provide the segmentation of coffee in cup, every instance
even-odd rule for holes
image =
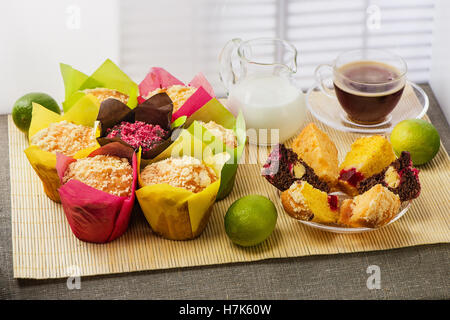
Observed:
[[[397,56],[384,51],[376,50],[362,50],[358,51],[353,51],[340,55],[335,61],[334,66],[320,65],[316,71],[316,75],[319,79],[322,89],[326,94],[337,98],[341,106],[347,115],[350,121],[364,125],[371,125],[384,122],[389,114],[394,110],[402,95],[406,81],[406,65],[402,59]],[[334,91],[331,95],[329,90],[322,85],[323,80],[318,73],[319,69],[325,66],[332,67],[333,71],[333,81]],[[371,57],[375,59],[366,59]]]

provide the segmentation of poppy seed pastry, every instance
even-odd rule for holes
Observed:
[[[292,217],[296,219],[328,224],[337,222],[338,216],[338,200],[337,196],[328,194],[315,188],[305,181],[297,181],[292,184],[288,190],[284,191],[281,195],[281,202],[286,212]]]
[[[378,228],[388,223],[399,211],[401,203],[398,195],[396,195],[380,184],[377,184],[366,192],[351,199],[344,200],[341,206],[340,211],[339,223],[345,225],[352,227],[357,227]]]
[[[129,98],[128,95],[122,93],[116,90],[105,88],[95,88],[93,89],[85,89],[84,92],[86,94],[90,94],[95,96],[98,100],[101,103],[106,100],[110,98],[112,98],[120,101],[125,104],[127,104]]]
[[[414,199],[419,196],[421,188],[419,178],[418,176],[419,170],[413,167],[410,154],[409,152],[403,151],[398,159],[395,160],[381,172],[371,177],[360,182],[358,188],[359,193],[364,193],[374,186],[380,184],[386,187],[395,194],[399,195],[400,201],[406,201]]]
[[[339,183],[340,188],[349,195],[354,196],[358,194],[358,186],[361,181],[379,173],[391,163],[393,162],[396,158],[390,143],[384,136],[375,135],[374,136],[364,137],[355,140],[351,146],[351,150],[347,154],[340,166]]]
[[[95,155],[97,156],[83,158],[70,163],[63,177],[62,182],[64,184],[73,179],[81,182],[96,189],[121,197],[127,197],[131,194],[133,179],[133,171],[128,159],[105,155]]]
[[[293,143],[292,149],[297,154],[311,167],[321,180],[325,181],[332,187],[336,185],[339,173],[338,168],[338,150],[333,142],[326,133],[320,130],[314,123],[311,123],[306,126],[296,138]]]
[[[65,120],[61,121],[62,122],[51,123],[48,127],[41,130],[31,137],[31,144],[36,145],[41,149],[45,151],[54,153],[58,152],[68,156],[73,156],[79,151],[86,148],[95,147],[97,144],[93,128],[81,125],[74,124]]]
[[[213,169],[207,166],[198,159],[188,156],[184,156],[180,158],[168,158],[164,160],[147,165],[143,170],[140,175],[143,185],[168,184],[174,187],[183,188],[194,193],[197,193],[202,191],[209,185],[218,180],[217,176]]]
[[[235,134],[233,130],[229,129],[228,129],[217,123],[213,121],[210,121],[206,123],[201,121],[198,122],[207,129],[211,134],[220,139],[224,142],[224,144],[231,148],[233,148],[237,147],[237,139]]]
[[[284,144],[279,144],[278,146],[274,147],[262,169],[262,175],[274,186],[281,191],[287,190],[295,181],[302,180],[306,181],[314,187],[325,192],[329,192],[330,188],[327,183],[319,178],[311,167],[306,164],[292,149],[286,148]]]
[[[165,92],[169,96],[173,103],[173,113],[175,113],[195,92],[198,88],[188,86],[178,85],[174,85],[167,88],[158,88],[148,93],[148,95],[144,98],[147,99],[159,93]]]

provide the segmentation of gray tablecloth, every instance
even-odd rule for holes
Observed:
[[[6,116],[0,116],[0,131],[3,137],[0,143],[0,172],[2,180],[0,194],[0,299],[439,299],[450,299],[450,244],[439,244],[373,252],[270,260],[256,262],[167,270],[89,277],[81,278],[81,289],[68,290],[66,279],[48,280],[35,280],[13,279],[10,208],[10,192],[7,126]],[[447,150],[450,150],[450,129],[429,87],[424,84],[424,88],[430,96],[430,108],[428,114],[439,132]],[[369,276],[367,270],[372,264],[379,267],[380,289],[368,289],[367,282]]]

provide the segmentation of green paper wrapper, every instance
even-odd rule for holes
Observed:
[[[217,196],[217,200],[223,199],[229,195],[233,188],[240,158],[245,147],[246,139],[246,127],[243,115],[240,111],[236,119],[229,110],[227,110],[215,97],[189,117],[186,122],[186,126],[189,126],[187,130],[197,138],[200,139],[211,148],[214,154],[218,154],[226,151],[230,157],[226,162],[221,171],[221,185]],[[238,144],[236,148],[231,148],[225,145],[221,139],[218,139],[197,121],[207,122],[212,121],[228,129],[233,130],[237,138]]]
[[[132,109],[137,106],[137,98],[139,94],[138,85],[134,82],[115,64],[111,60],[107,59],[90,77],[66,64],[60,64],[61,73],[64,81],[65,91],[65,100],[63,103],[63,108],[66,113],[79,99],[86,94],[82,90],[89,89],[102,88],[113,89],[129,96],[127,105]]]

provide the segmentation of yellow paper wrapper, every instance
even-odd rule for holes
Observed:
[[[197,194],[182,188],[173,187],[167,184],[144,186],[140,178],[140,152],[138,155],[138,178],[140,189],[135,192],[142,210],[146,218],[154,232],[168,239],[177,240],[185,240],[192,239],[200,235],[206,226],[220,186],[220,173],[223,165],[207,146],[184,129],[177,140],[167,149],[150,162],[153,163],[171,157],[179,157],[184,155],[188,155],[203,161],[207,165],[214,169],[219,179]]]
[[[96,98],[91,95],[86,95],[79,100],[66,114],[60,115],[49,110],[36,103],[33,103],[32,119],[29,131],[29,141],[39,131],[47,127],[52,123],[59,122],[65,120],[80,125],[94,127],[99,108]],[[24,151],[31,165],[43,183],[44,191],[51,200],[60,202],[58,190],[60,183],[58,175],[56,171],[56,154],[42,150],[38,146],[30,144]],[[100,146],[98,145],[94,147],[84,149],[77,152],[74,157],[77,159],[85,157]]]

